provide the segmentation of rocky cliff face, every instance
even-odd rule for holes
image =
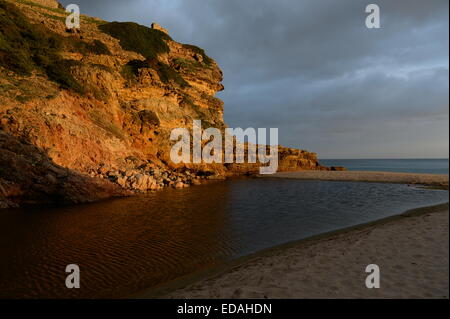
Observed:
[[[217,64],[198,47],[178,43],[171,39],[166,30],[156,24],[149,28],[132,23],[110,23],[82,15],[80,30],[65,30],[65,13],[54,0],[14,1],[0,0],[0,201],[3,207],[29,202],[61,201],[65,203],[91,201],[111,196],[128,194],[132,191],[154,190],[167,186],[183,187],[198,183],[201,179],[255,172],[256,165],[173,165],[170,159],[170,133],[173,128],[191,127],[193,119],[201,119],[205,127],[226,128],[223,118],[223,102],[215,97],[216,92],[223,90],[222,73]],[[281,170],[322,169],[314,153],[280,148],[280,166]]]

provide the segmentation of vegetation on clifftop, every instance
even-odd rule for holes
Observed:
[[[187,44],[183,44],[184,47],[187,48],[200,55],[203,57],[203,62],[208,66],[209,66],[213,63],[213,59],[207,56],[204,50],[194,45]]]
[[[145,68],[151,68],[156,70],[162,82],[168,84],[171,80],[182,87],[188,87],[189,85],[175,69],[168,65],[158,60],[158,54],[169,53],[169,48],[166,42],[168,40],[172,40],[169,35],[161,31],[153,29],[131,22],[113,22],[98,26],[100,30],[119,40],[121,47],[125,50],[132,51],[140,54],[146,58],[146,61],[136,60],[129,61],[124,67],[121,74],[128,80],[132,80],[137,76],[140,69]]]
[[[125,50],[137,52],[148,59],[156,59],[159,54],[169,52],[169,48],[165,40],[171,40],[170,36],[161,31],[152,29],[132,22],[113,22],[100,25],[99,29],[105,33],[119,40],[121,47]]]
[[[30,76],[34,71],[43,72],[47,75],[49,79],[57,83],[64,89],[70,89],[81,94],[87,93],[85,89],[70,73],[70,68],[80,64],[81,62],[73,60],[63,59],[60,53],[65,50],[73,52],[77,52],[86,55],[91,53],[96,54],[110,54],[108,49],[101,41],[96,40],[91,43],[85,42],[73,37],[67,38],[53,32],[44,26],[39,24],[31,24],[15,5],[4,1],[0,1],[0,66],[19,75]]]
[[[67,70],[72,62],[63,59],[59,56],[59,52],[64,46],[62,37],[51,32],[40,25],[32,25],[13,4],[2,1],[0,3],[0,66],[21,75],[29,76],[35,70],[40,70],[45,72],[50,79],[58,83],[64,88],[70,88],[80,93],[83,92],[82,88]]]

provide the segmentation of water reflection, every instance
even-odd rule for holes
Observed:
[[[361,223],[399,213],[411,208],[448,201],[448,192],[423,190],[400,185],[327,182],[313,182],[290,180],[262,180],[247,179],[229,181],[180,190],[170,190],[133,198],[113,200],[95,204],[53,209],[11,210],[0,212],[0,298],[29,297],[65,298],[70,297],[122,297],[144,289],[258,250],[328,231]],[[81,289],[68,290],[65,286],[65,267],[69,264],[79,264],[81,271]]]
[[[231,248],[218,244],[227,239],[228,215],[226,211],[230,184],[222,183],[206,189],[199,187],[195,191],[187,190],[169,190],[137,198],[122,199],[82,206],[54,209],[44,211],[35,209],[26,211],[15,210],[1,214],[0,230],[1,236],[0,255],[2,260],[0,268],[0,297],[120,297],[125,292],[137,291],[220,261],[231,254]],[[65,286],[65,266],[71,263],[78,264],[81,270],[82,282],[82,290],[68,290]]]

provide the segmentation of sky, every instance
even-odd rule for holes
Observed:
[[[229,127],[279,128],[279,141],[281,145],[317,152],[320,158],[449,158],[449,30],[449,0],[207,0],[62,0],[61,4],[77,3],[82,13],[112,21],[132,21],[148,26],[154,21],[168,29],[172,38],[178,42],[199,45],[219,64],[224,73],[225,90],[216,95],[225,102],[225,120]],[[381,9],[381,29],[366,28],[366,5],[376,3]]]

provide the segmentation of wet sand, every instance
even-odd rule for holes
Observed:
[[[162,296],[168,298],[194,299],[199,298],[386,298],[449,298],[449,213],[447,204],[430,208],[420,209],[395,217],[361,226],[338,233],[287,245],[258,254],[233,267],[183,288]],[[368,264],[378,264],[381,272],[381,289],[367,289],[365,285],[366,276],[365,269]]]
[[[418,184],[449,187],[449,175],[431,174],[403,173],[383,172],[355,171],[298,171],[296,172],[282,172],[271,175],[259,175],[259,177],[296,179],[307,180],[338,181],[369,182],[391,183],[414,184]]]

